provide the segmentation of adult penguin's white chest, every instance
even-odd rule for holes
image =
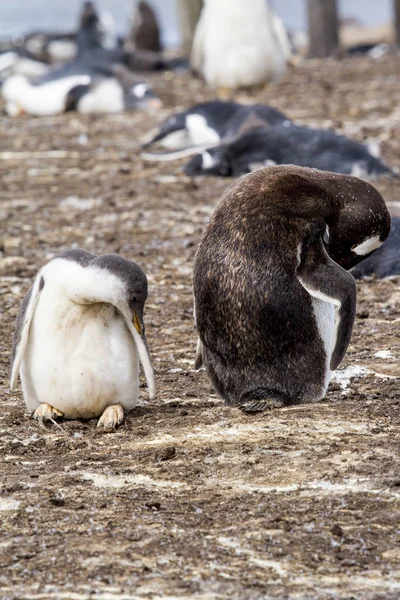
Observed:
[[[75,303],[63,296],[57,296],[50,286],[45,286],[38,303],[31,325],[28,343],[21,368],[21,381],[28,409],[33,411],[42,403],[47,403],[61,411],[68,418],[92,418],[100,415],[109,404],[120,404],[127,409],[133,408],[137,402],[139,390],[139,361],[134,341],[118,311],[110,304],[101,303],[84,305]]]
[[[203,25],[204,31],[203,45],[204,49],[203,74],[208,84],[214,87],[227,87],[232,89],[262,84],[267,80],[275,79],[283,73],[288,56],[288,50],[276,34],[274,23],[276,18],[264,0],[252,0],[251,6],[241,0],[229,2],[225,0],[208,0],[205,5]]]
[[[313,312],[319,336],[322,342],[325,355],[325,377],[322,383],[323,387],[322,396],[324,396],[332,376],[332,372],[330,368],[331,359],[336,340],[335,311],[335,307],[332,303],[316,297],[311,296],[311,300]]]

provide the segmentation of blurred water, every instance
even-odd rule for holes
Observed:
[[[69,30],[75,27],[82,0],[0,0],[0,37],[7,37],[22,34],[32,30]],[[391,17],[392,0],[339,0],[340,13],[345,16],[354,16],[358,18],[364,23],[369,25],[387,22]],[[176,47],[179,43],[179,31],[176,11],[175,0],[148,0],[157,12],[163,32],[164,44],[169,47]],[[287,26],[298,28],[306,28],[305,15],[306,0],[271,0],[275,10],[280,14]],[[102,10],[110,12],[115,19],[118,33],[122,33],[126,31],[129,19],[135,0],[95,0],[95,4]],[[251,8],[251,0],[242,0],[247,2]]]

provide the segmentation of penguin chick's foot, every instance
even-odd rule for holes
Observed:
[[[232,100],[234,95],[233,93],[233,89],[226,87],[218,87],[217,90],[217,98],[220,100],[225,101]]]
[[[111,405],[106,408],[100,418],[98,422],[97,427],[103,427],[106,429],[116,429],[120,425],[121,425],[124,419],[124,408],[119,404]]]
[[[41,403],[37,409],[33,412],[33,418],[39,421],[54,420],[64,416],[63,413],[50,405],[46,403]]]
[[[281,408],[284,406],[284,402],[278,399],[257,399],[253,400],[250,400],[238,406],[241,411],[247,414],[253,414],[266,411],[277,408]]]

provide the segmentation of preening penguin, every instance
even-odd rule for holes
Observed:
[[[289,40],[281,20],[272,10],[266,0],[252,0],[250,4],[242,0],[204,0],[204,6],[195,33],[191,55],[191,62],[193,69],[202,74],[206,82],[210,87],[232,91],[238,88],[259,85],[278,78],[283,74],[291,53]]]
[[[100,418],[98,425],[115,426],[122,422],[125,410],[133,408],[137,403],[139,392],[139,358],[144,370],[151,400],[155,395],[155,383],[144,330],[143,313],[147,292],[147,279],[141,268],[135,263],[117,255],[109,254],[97,256],[84,250],[77,249],[65,252],[39,270],[33,285],[24,299],[16,323],[13,345],[10,385],[14,390],[19,372],[27,409],[37,418],[54,418],[60,416],[68,418]]]
[[[346,271],[379,247],[390,233],[390,217],[383,198],[376,189],[366,182],[353,177],[291,166],[263,168],[241,178],[227,189],[216,208],[199,245],[194,264],[194,285],[195,319],[199,337],[197,367],[203,362],[215,388],[227,404],[241,407],[246,410],[261,410],[269,406],[278,406],[318,401],[324,397],[331,375],[341,362],[350,341],[356,306],[356,288],[353,276]]]

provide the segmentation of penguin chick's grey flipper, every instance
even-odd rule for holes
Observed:
[[[17,383],[18,375],[27,343],[29,334],[29,329],[41,291],[43,290],[45,283],[44,279],[39,271],[35,281],[23,300],[17,319],[13,340],[11,367],[10,372],[10,388],[15,389]]]
[[[298,272],[298,278],[301,284],[311,296],[335,305],[335,338],[333,350],[330,362],[330,370],[336,370],[345,354],[350,341],[356,310],[356,284],[353,276],[328,257],[321,238],[320,243],[308,249],[302,258]]]

